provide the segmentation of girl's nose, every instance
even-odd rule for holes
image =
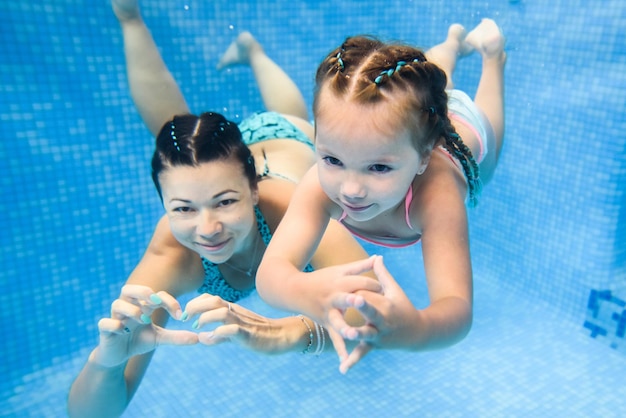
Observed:
[[[340,189],[341,194],[348,200],[355,200],[362,199],[366,196],[366,192],[365,188],[357,175],[349,174],[342,179]]]

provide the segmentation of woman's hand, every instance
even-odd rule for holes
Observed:
[[[301,351],[306,348],[305,336],[308,340],[309,333],[300,319],[296,317],[273,319],[262,316],[234,303],[227,302],[218,296],[203,294],[193,299],[187,303],[183,317],[186,321],[198,315],[191,328],[199,329],[207,325],[216,323],[221,324],[212,331],[198,333],[199,342],[206,345],[214,345],[229,341],[239,344],[255,351],[267,354],[277,354],[292,351]]]
[[[115,367],[127,361],[130,357],[148,352],[163,344],[184,345],[191,345],[199,342],[196,333],[185,331],[168,330],[152,323],[151,316],[156,309],[165,309],[173,318],[180,319],[181,312],[179,303],[170,295],[163,291],[156,293],[148,287],[137,285],[125,285],[122,289],[120,296],[111,305],[111,317],[101,319],[98,324],[100,335],[100,341],[98,347],[92,353],[90,361],[105,367]]]

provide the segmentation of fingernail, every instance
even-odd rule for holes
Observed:
[[[198,329],[199,325],[199,321],[197,320],[192,324],[192,328],[197,329]]]
[[[156,294],[151,294],[149,298],[155,304],[160,304],[162,303],[162,299]]]
[[[185,312],[183,312],[180,318],[180,320],[184,322],[185,321],[188,319],[188,314],[185,310]]]
[[[141,321],[145,324],[149,324],[151,323],[151,319],[148,315],[144,314],[141,314],[141,318],[140,316]]]
[[[181,320],[182,318],[182,312],[179,308],[175,313],[175,317],[177,320]]]

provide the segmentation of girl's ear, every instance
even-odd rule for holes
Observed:
[[[430,160],[431,155],[430,153],[426,156],[421,158],[421,160],[420,165],[418,169],[417,174],[420,175],[424,173],[428,165]]]

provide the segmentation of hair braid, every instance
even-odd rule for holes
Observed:
[[[455,132],[449,132],[444,136],[445,140],[444,147],[460,162],[463,169],[463,171],[468,183],[468,203],[470,207],[475,207],[479,201],[477,199],[482,189],[482,182],[480,178],[480,174],[479,167],[470,150],[463,142],[460,136]]]

